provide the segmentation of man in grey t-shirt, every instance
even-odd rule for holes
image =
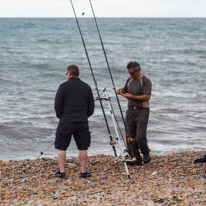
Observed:
[[[128,150],[130,156],[136,157],[136,161],[127,163],[130,164],[142,165],[142,160],[139,150],[143,155],[143,159],[144,163],[148,163],[151,159],[149,154],[150,150],[148,147],[146,134],[147,130],[147,126],[149,118],[149,102],[151,95],[152,84],[150,80],[145,76],[141,72],[141,68],[139,62],[133,61],[135,62],[129,62],[127,66],[128,72],[130,76],[127,80],[125,85],[122,89],[117,89],[117,94],[121,95],[128,99],[128,109],[126,113],[126,125],[130,135],[130,137],[135,139],[135,142],[131,143],[130,144],[127,138]]]

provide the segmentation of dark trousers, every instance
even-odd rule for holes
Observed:
[[[142,159],[140,155],[140,150],[142,154],[146,154],[150,152],[150,151],[147,144],[147,139],[146,134],[150,111],[149,108],[144,109],[146,108],[135,107],[137,108],[131,107],[133,108],[129,108],[126,113],[126,120],[127,128],[129,132],[131,138],[133,138],[136,140],[135,143],[131,143],[127,141],[127,148],[130,155],[131,157],[132,155],[132,151],[137,160],[139,160],[141,161]]]

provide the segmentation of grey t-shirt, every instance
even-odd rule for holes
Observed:
[[[137,80],[130,77],[127,80],[125,85],[123,89],[124,89],[125,92],[136,96],[141,95],[151,95],[152,85],[151,81],[145,76],[144,75],[141,79]],[[144,101],[144,102],[136,100],[128,99],[128,106],[138,106],[144,108],[149,108],[149,103],[148,101]]]

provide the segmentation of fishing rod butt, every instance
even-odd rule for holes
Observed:
[[[134,157],[133,156],[132,161],[136,161],[136,157]]]
[[[117,157],[115,157],[115,161],[118,161],[120,159]]]

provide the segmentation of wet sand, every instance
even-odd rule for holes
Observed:
[[[95,205],[139,205],[143,206],[156,205],[206,205],[206,175],[205,171],[206,163],[193,164],[194,160],[203,157],[205,151],[200,152],[187,152],[177,153],[159,156],[153,154],[151,162],[142,166],[128,166],[131,178],[132,179],[128,180],[123,163],[115,160],[113,156],[101,155],[90,156],[88,159],[88,171],[92,172],[92,177],[85,179],[79,179],[80,166],[78,158],[67,159],[66,167],[67,179],[58,179],[54,178],[54,174],[58,169],[57,158],[51,159],[25,160],[17,161],[12,160],[8,161],[0,161],[1,172],[0,175],[1,182],[0,193],[0,205]]]

